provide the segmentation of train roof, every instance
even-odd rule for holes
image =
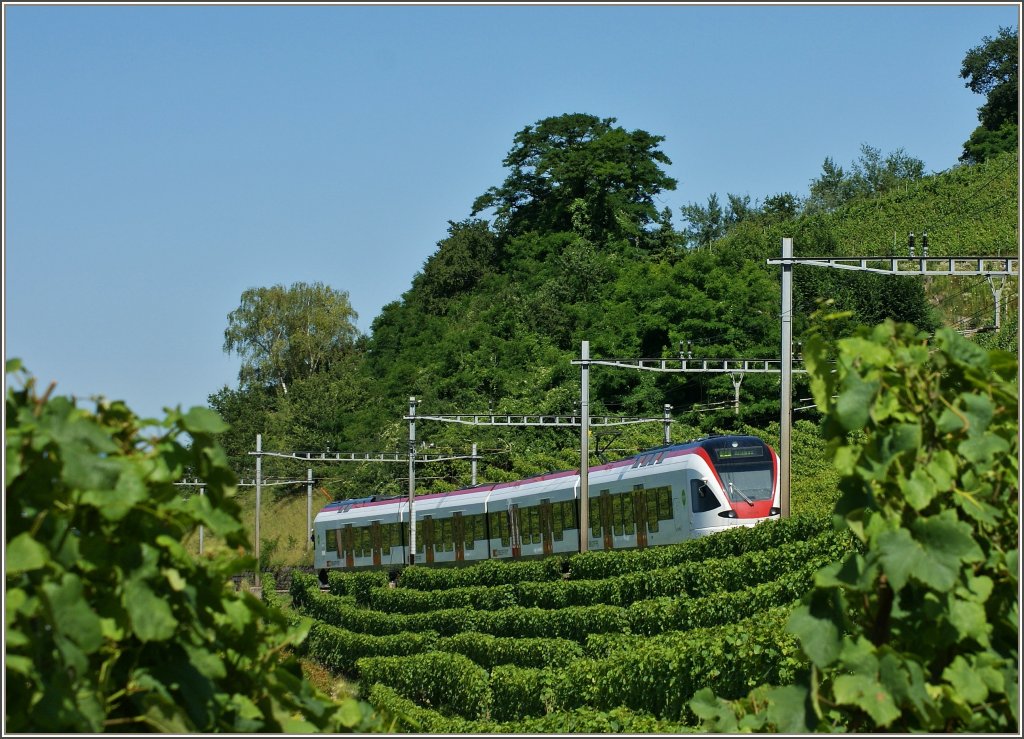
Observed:
[[[748,435],[713,435],[683,443],[666,445],[649,449],[631,456],[588,468],[591,473],[633,466],[640,461],[653,455],[663,454],[662,459],[692,453],[697,449],[718,449],[730,444],[748,442],[765,443],[759,437]],[[578,469],[574,468],[507,482],[487,483],[446,492],[417,495],[415,499],[417,504],[457,496],[496,492],[501,490],[578,476]],[[340,513],[355,509],[371,509],[377,506],[408,502],[407,496],[393,496],[389,497],[369,496],[363,498],[334,501],[322,508],[319,515],[325,513]],[[467,503],[474,502],[468,499]]]

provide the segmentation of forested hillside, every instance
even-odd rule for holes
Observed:
[[[210,401],[233,427],[222,439],[240,474],[251,477],[255,434],[262,433],[264,449],[316,451],[405,451],[409,396],[419,399],[419,413],[573,413],[580,398],[579,342],[589,340],[592,357],[650,357],[777,358],[780,350],[780,273],[765,261],[780,254],[782,237],[792,236],[797,256],[907,254],[908,233],[915,232],[919,251],[926,231],[931,255],[1013,254],[1018,243],[1016,153],[1008,153],[925,177],[921,163],[899,150],[886,156],[868,145],[846,171],[828,159],[806,198],[785,192],[756,202],[729,193],[727,206],[691,204],[681,210],[685,222],[676,228],[668,210],[656,210],[653,196],[676,185],[664,172],[659,136],[617,127],[614,120],[575,113],[542,120],[518,133],[505,160],[508,177],[475,200],[472,218],[454,222],[400,299],[384,307],[367,336],[351,337],[315,368],[282,359],[280,379],[245,363],[239,388],[222,388]],[[795,271],[795,339],[801,342],[811,314],[823,299],[850,317],[832,324],[836,335],[892,317],[930,331],[944,324],[965,330],[993,324],[992,295],[983,278],[900,278],[799,266]],[[660,417],[664,403],[672,404],[676,440],[715,430],[763,428],[778,418],[778,378],[748,374],[742,381],[738,416],[733,409],[734,388],[729,375],[659,375],[597,368],[591,375],[592,413]],[[484,458],[479,479],[500,480],[578,465],[578,437],[572,429],[492,429],[422,423],[417,437],[424,443],[466,454],[475,442]],[[330,497],[404,492],[402,465],[347,465],[321,485]],[[596,440],[595,449],[605,454],[628,453],[661,442],[662,428],[652,423]],[[468,462],[434,466],[418,481],[423,491],[468,484]],[[991,344],[1016,347],[1016,311],[1007,311],[1001,336],[978,337]],[[268,459],[263,474],[306,475]],[[1016,304],[1016,283],[1009,280],[1002,302]],[[798,378],[795,399],[811,395]],[[334,290],[342,314],[348,295]],[[814,419],[813,411],[798,411],[796,418]]]

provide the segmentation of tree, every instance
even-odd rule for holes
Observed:
[[[721,207],[716,193],[711,193],[708,197],[707,206],[702,206],[697,203],[690,203],[681,207],[681,214],[688,225],[681,230],[688,246],[694,248],[706,247],[725,234],[726,227],[725,216]]]
[[[966,80],[965,84],[972,92],[986,96],[986,102],[978,109],[980,125],[965,144],[960,160],[967,163],[976,163],[1002,151],[1014,151],[1017,145],[1018,105],[1018,36],[1016,31],[1002,26],[996,37],[984,36],[981,44],[969,50],[963,61],[960,76]]]
[[[822,173],[820,177],[812,181],[810,187],[810,194],[807,204],[807,210],[811,212],[822,211],[829,212],[849,201],[853,195],[853,185],[841,166],[837,166],[831,157],[826,157],[822,166]]]
[[[39,392],[14,359],[7,363],[7,375],[21,374],[20,388],[8,383],[5,425],[5,648],[5,733],[167,732],[304,733],[383,729],[366,704],[330,701],[304,680],[293,649],[302,643],[312,623],[307,619],[293,626],[286,615],[250,594],[226,587],[232,576],[255,566],[234,496],[236,481],[214,436],[224,430],[224,422],[210,409],[172,410],[162,422],[140,420],[121,402],[99,402],[94,413],[77,407],[73,399]],[[202,524],[227,547],[200,558],[185,550],[182,540]],[[188,495],[174,484],[187,473],[205,481],[206,495]]]
[[[600,244],[607,240],[633,235],[658,219],[653,199],[661,190],[675,190],[676,181],[665,174],[658,165],[672,163],[657,147],[664,138],[641,130],[629,132],[614,124],[616,119],[576,113],[546,118],[522,129],[514,138],[514,146],[502,163],[512,171],[500,187],[492,187],[473,202],[472,216],[492,207],[496,213],[495,222],[500,234],[509,237],[535,231],[542,233],[572,230],[572,203],[583,200],[593,242]]]
[[[820,177],[811,181],[809,197],[805,205],[805,212],[829,212],[858,197],[873,197],[891,190],[899,185],[919,181],[924,175],[924,161],[908,155],[901,147],[883,157],[881,150],[866,144],[861,144],[859,157],[852,164],[848,174],[830,158],[826,156]]]
[[[499,252],[494,234],[483,220],[468,220],[458,223],[449,221],[448,237],[437,244],[438,250],[428,258],[421,273],[414,278],[413,285],[421,294],[427,310],[438,315],[443,315],[452,299],[471,290],[486,276],[496,270]]]
[[[278,285],[268,288],[251,288],[242,293],[240,306],[228,315],[228,326],[225,331],[224,351],[237,353],[244,359],[238,377],[242,384],[277,385],[286,394],[289,383],[296,379],[309,377],[328,368],[333,360],[355,349],[359,334],[354,322],[357,316],[350,304],[347,292],[337,291],[318,282],[311,284],[297,282],[288,288]]]
[[[799,212],[801,207],[800,199],[791,193],[786,192],[767,197],[764,202],[761,213],[765,221],[769,223],[795,219]]]
[[[878,195],[892,189],[898,184],[919,180],[923,177],[924,165],[922,161],[907,155],[901,147],[883,158],[880,149],[862,143],[861,154],[852,167],[851,178],[854,195],[865,197]]]
[[[725,216],[725,220],[728,227],[752,218],[758,214],[757,206],[751,205],[751,197],[747,194],[742,196],[731,193],[727,193],[727,206]]]

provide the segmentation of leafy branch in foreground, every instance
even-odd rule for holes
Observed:
[[[368,705],[351,700],[336,704],[309,687],[290,648],[304,640],[309,623],[291,628],[285,615],[248,593],[227,589],[230,576],[254,566],[233,496],[235,479],[213,435],[222,431],[225,423],[209,409],[170,410],[154,438],[143,438],[141,428],[155,421],[139,420],[122,402],[99,402],[95,413],[77,407],[73,399],[38,394],[34,382],[13,359],[5,370],[22,377],[20,389],[9,384],[6,397],[5,732],[251,732],[368,730],[381,726]],[[201,523],[233,549],[199,560],[185,550],[181,539]],[[206,480],[206,495],[185,497],[174,485],[186,470]]]
[[[949,329],[940,330],[932,341],[911,327],[888,322],[831,345],[817,338],[804,346],[817,406],[826,414],[825,433],[842,480],[833,523],[850,531],[861,542],[861,551],[816,572],[814,588],[788,620],[812,666],[807,679],[785,687],[760,686],[741,701],[723,701],[704,689],[690,705],[708,730],[1019,732],[1018,677],[1018,398],[1016,357],[1001,351],[986,352]]]

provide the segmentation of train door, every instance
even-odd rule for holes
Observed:
[[[600,493],[600,515],[601,525],[604,536],[604,549],[609,550],[614,548],[612,522],[613,517],[612,512],[612,500],[610,490],[602,490]]]
[[[422,521],[423,529],[423,546],[425,550],[425,562],[431,565],[434,561],[434,543],[435,539],[434,532],[434,520],[429,516],[425,516]]]
[[[348,568],[354,568],[354,532],[351,524],[346,524],[343,529],[335,530],[335,537],[339,558],[343,556],[345,560],[345,566]]]
[[[344,546],[343,536],[344,536],[343,529],[333,529],[333,536],[338,558],[341,559],[345,556],[346,552]],[[332,532],[328,531],[329,535]]]
[[[465,526],[462,512],[455,512],[453,515],[453,520],[452,524],[454,541],[455,559],[458,563],[464,561]]]
[[[519,505],[515,504],[510,504],[508,510],[509,523],[512,554],[513,558],[520,558],[522,550],[522,545],[520,529]]]
[[[370,528],[370,540],[372,556],[372,564],[380,567],[382,558],[382,546],[381,525],[379,521],[372,521]]]
[[[553,552],[553,513],[551,501],[549,499],[541,500],[539,512],[540,522],[539,520],[544,555],[551,555]]]
[[[636,534],[636,544],[637,548],[642,549],[648,547],[647,535],[648,511],[647,496],[643,485],[635,485],[632,496],[633,510]]]

